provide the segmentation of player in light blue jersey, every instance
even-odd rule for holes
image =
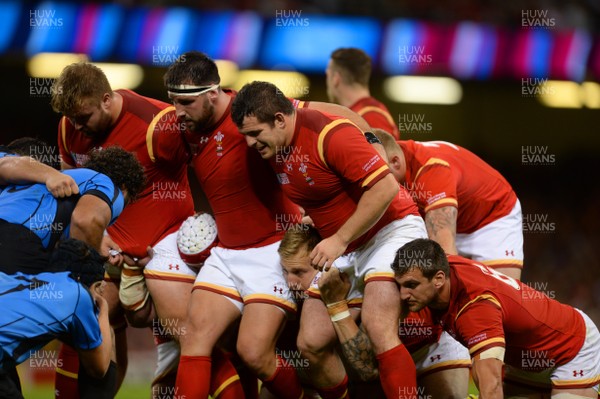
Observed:
[[[79,240],[70,239],[59,243],[50,260],[47,269],[52,271],[34,275],[19,273],[9,275],[0,272],[0,355],[0,398],[22,398],[19,381],[14,367],[26,360],[53,339],[59,339],[72,345],[78,352],[82,366],[89,377],[103,381],[110,369],[112,379],[116,378],[116,369],[110,363],[112,343],[108,318],[108,306],[106,301],[101,295],[104,272],[104,260],[93,248]]]
[[[89,244],[104,256],[108,256],[108,249],[101,248],[103,234],[106,227],[115,221],[129,200],[135,197],[143,187],[144,179],[143,169],[133,154],[129,153],[118,147],[111,147],[92,154],[86,165],[88,169],[65,171],[65,175],[71,176],[78,186],[79,194],[63,198],[55,198],[44,184],[19,185],[15,184],[6,186],[0,193],[0,271],[11,274],[16,272],[37,273],[43,271],[47,264],[49,254],[61,237],[70,237],[79,239]]]

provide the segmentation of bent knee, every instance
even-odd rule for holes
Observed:
[[[246,345],[238,342],[237,348],[237,352],[243,363],[259,377],[262,378],[266,378],[271,375],[275,364],[275,354],[273,350],[269,350],[266,348],[261,347],[257,345]]]

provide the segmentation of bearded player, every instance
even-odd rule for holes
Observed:
[[[124,272],[129,280],[129,292],[135,292],[136,285],[144,284],[144,280],[138,278],[141,274],[141,265],[135,260],[147,257],[147,248],[152,245],[154,254],[150,264],[169,264],[175,266],[184,263],[175,249],[176,232],[183,221],[194,212],[193,202],[187,178],[187,149],[182,139],[174,108],[165,103],[139,95],[129,90],[113,90],[102,70],[90,63],[76,63],[66,67],[54,84],[51,104],[54,110],[63,114],[58,126],[58,144],[64,169],[80,167],[92,149],[99,149],[116,144],[134,153],[144,167],[147,183],[136,202],[127,207],[116,223],[108,229],[104,239],[101,254],[107,257],[111,249],[113,263],[124,254],[127,260]],[[111,323],[115,330],[116,336],[120,383],[124,377],[127,363],[125,333],[125,323],[118,294],[120,271],[116,270],[111,273],[105,292],[111,311]],[[165,303],[186,303],[186,295],[183,283],[156,281],[156,285],[164,286],[155,294],[154,301],[160,310]],[[75,352],[68,351],[68,358],[74,361],[63,361],[64,368],[58,370],[57,380],[58,390],[63,396],[74,397],[76,390],[72,376],[77,372]],[[141,308],[148,297],[147,293],[141,296],[123,297],[124,305],[132,309]],[[161,350],[159,345],[159,356],[156,374],[158,380],[168,366],[168,351]],[[177,317],[178,307],[169,307],[175,314],[168,312],[163,313],[164,317]]]

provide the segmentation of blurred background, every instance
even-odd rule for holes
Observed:
[[[114,88],[130,88],[144,95],[168,101],[161,79],[168,65],[187,50],[200,50],[218,61],[224,87],[240,88],[246,81],[270,80],[292,97],[327,102],[324,71],[332,51],[340,47],[360,47],[373,58],[372,95],[386,104],[398,124],[403,139],[451,141],[472,150],[506,176],[520,198],[524,215],[525,245],[524,281],[553,297],[584,310],[600,325],[600,189],[597,183],[600,143],[600,3],[596,0],[532,0],[507,2],[499,0],[459,0],[448,2],[435,0],[307,1],[245,0],[74,2],[29,2],[5,0],[0,4],[0,77],[5,93],[0,97],[3,120],[0,129],[0,145],[22,136],[38,136],[55,146],[59,116],[49,107],[51,83],[65,65],[84,58],[103,67]],[[127,388],[138,389],[135,394],[125,391],[120,397],[147,397],[154,363],[152,331],[130,329],[131,349]],[[35,391],[37,382],[47,379],[52,370],[27,362],[21,369],[26,390]],[[198,191],[197,210],[207,206]]]

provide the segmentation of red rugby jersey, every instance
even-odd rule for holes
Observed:
[[[409,312],[407,316],[400,322],[399,331],[399,336],[402,342],[410,353],[414,353],[425,346],[438,342],[443,330],[440,324],[434,322],[430,309],[426,307],[418,312]]]
[[[116,90],[123,98],[122,110],[115,124],[105,137],[98,139],[91,138],[76,130],[65,116],[60,119],[58,129],[58,145],[63,162],[73,167],[80,167],[88,158],[88,151],[118,145],[130,152],[134,152],[144,168],[147,181],[146,185],[136,201],[127,206],[114,224],[107,229],[112,239],[128,254],[140,258],[146,256],[146,248],[155,244],[167,235],[177,230],[183,221],[194,212],[193,201],[187,177],[187,151],[173,107],[163,102],[142,96],[128,90]]]
[[[406,158],[406,172],[404,185],[410,192],[424,217],[427,212],[445,206],[453,206],[458,208],[457,223],[457,233],[470,233],[510,213],[518,198],[510,185],[500,173],[470,151],[454,144],[441,141],[421,142],[407,140],[398,142]]]
[[[482,264],[459,256],[449,255],[450,268],[451,294],[449,309],[440,315],[433,311],[434,318],[439,318],[444,329],[469,349],[472,357],[487,349],[498,346],[506,347],[504,362],[519,369],[534,371],[557,367],[566,363],[573,359],[583,345],[586,333],[583,317],[572,307],[558,302],[520,282],[488,268]]]
[[[322,237],[326,238],[336,233],[353,213],[362,194],[385,176],[391,172],[376,150],[367,142],[359,129],[348,120],[309,109],[297,109],[294,135],[287,152],[280,152],[270,160],[283,190],[293,202],[303,207],[314,222]],[[383,227],[395,220],[400,219],[410,214],[418,215],[418,209],[408,194],[401,189],[377,224],[348,246],[346,253],[350,252],[367,242]]]
[[[274,173],[267,161],[263,160],[257,151],[247,146],[246,141],[231,118],[231,104],[236,93],[229,90],[224,90],[231,98],[228,108],[211,132],[202,134],[186,131],[185,137],[193,151],[192,163],[197,177],[214,213],[221,246],[234,249],[264,246],[280,240],[286,228],[301,221],[298,209],[283,193]],[[295,102],[294,106],[303,106],[302,102]]]
[[[382,129],[391,134],[398,140],[400,137],[400,133],[397,125],[386,106],[373,97],[366,97],[359,100],[349,107],[352,110],[364,118],[371,127]]]

